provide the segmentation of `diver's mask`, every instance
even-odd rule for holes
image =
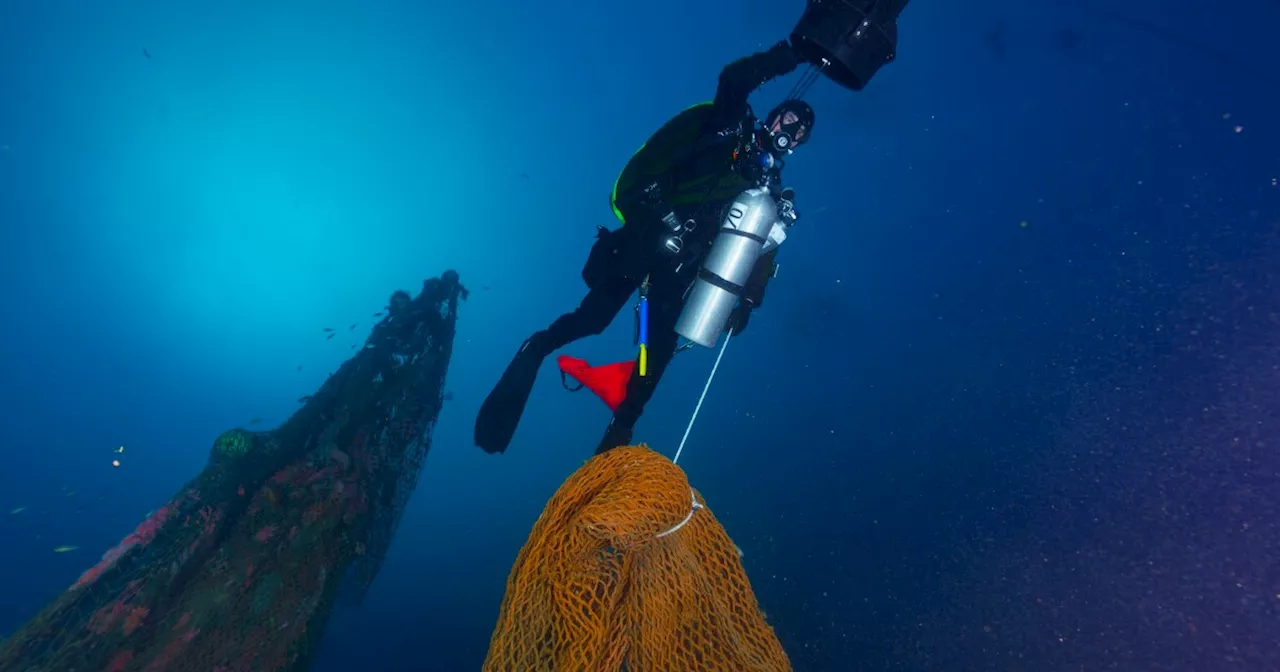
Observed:
[[[806,141],[811,133],[815,118],[814,110],[805,102],[795,99],[787,99],[771,110],[764,120],[763,129],[771,154],[778,158],[792,152],[796,146]]]

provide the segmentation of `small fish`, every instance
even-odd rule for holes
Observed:
[[[53,553],[65,553],[78,550],[78,546],[72,545],[64,545],[53,548]]]
[[[331,333],[327,336],[326,340],[330,340],[334,338],[336,334],[337,333]]]
[[[380,317],[385,313],[381,312],[377,312],[372,315],[372,317],[376,318]]]
[[[351,347],[351,349],[355,349],[356,348],[358,344],[352,344]]]
[[[299,373],[302,370],[302,366],[303,365],[299,364],[296,369]]]
[[[21,513],[29,507],[24,506],[20,506],[11,510],[10,515],[16,515]]]
[[[152,59],[152,55],[147,48],[142,48],[142,53],[146,59]]]
[[[454,396],[452,391],[446,390],[443,394],[442,400],[449,401],[453,400]]]
[[[252,425],[254,425],[262,422],[262,418],[254,417],[249,420],[247,424]]]
[[[491,287],[487,285],[483,285],[482,288],[483,291],[488,291],[490,288]]]
[[[65,493],[65,497],[70,497],[75,495],[77,491],[73,490],[70,490]]]
[[[358,323],[354,323],[350,325],[349,330],[353,330],[356,328],[357,324]]]
[[[125,446],[121,445],[114,449],[113,452],[119,454],[123,454],[125,451]]]
[[[530,179],[530,175],[526,172],[522,172],[521,174],[520,172],[520,177],[525,180],[529,180]]]
[[[309,402],[312,398],[312,396],[310,395],[306,395],[304,396],[303,396],[298,399],[298,403],[305,403]]]
[[[325,327],[324,329],[323,327],[323,332],[329,333],[334,331],[334,329],[332,328]]]

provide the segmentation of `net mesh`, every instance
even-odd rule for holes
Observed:
[[[484,668],[486,672],[582,671],[775,672],[791,669],[789,660],[757,604],[735,545],[708,508],[693,503],[703,501],[678,466],[644,446],[618,448],[595,457],[571,476],[549,501],[514,563]]]
[[[459,299],[467,296],[454,272],[427,281],[417,299],[401,291],[393,295],[387,317],[375,327],[364,348],[339,368],[306,404],[279,428],[266,432],[228,431],[216,439],[206,468],[0,647],[0,670],[67,672],[304,670],[318,644],[340,586],[350,586],[358,597],[377,573],[431,443],[432,431],[444,398],[444,384],[453,344]]]

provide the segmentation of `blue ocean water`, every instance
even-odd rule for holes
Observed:
[[[781,271],[748,332],[731,344],[681,463],[740,547],[756,593],[798,670],[1184,670],[1280,668],[1279,378],[1280,97],[1270,33],[1280,6],[1258,0],[1209,11],[1191,2],[985,4],[913,2],[902,15],[899,57],[857,95],[821,81],[808,98],[818,112],[814,139],[787,164],[802,218],[780,254]],[[5,448],[0,477],[0,635],[13,631],[203,467],[216,434],[259,417],[264,427],[280,421],[360,344],[390,293],[454,267],[469,287],[435,444],[386,565],[363,606],[336,610],[315,670],[473,670],[481,665],[511,563],[548,496],[590,454],[609,417],[597,399],[564,393],[549,362],[509,452],[490,457],[470,444],[475,411],[521,341],[581,299],[580,269],[598,224],[613,225],[607,197],[619,168],[651,131],[680,109],[711,96],[722,65],[783,38],[803,10],[802,2],[498,3],[321,2],[113,3],[7,0],[0,8],[0,420]],[[678,357],[635,435],[670,455],[679,440],[715,354],[701,349]],[[595,362],[631,355],[630,320],[569,350]],[[797,75],[765,86],[752,101],[767,110]]]

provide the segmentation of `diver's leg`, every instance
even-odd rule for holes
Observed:
[[[544,359],[557,349],[586,336],[601,333],[609,325],[629,299],[636,285],[624,278],[597,286],[589,292],[577,309],[560,317],[547,329],[536,333],[523,343],[496,386],[483,403],[477,417],[474,434],[475,444],[490,453],[503,453],[509,445],[532,390],[539,369]]]
[[[591,289],[576,309],[557,318],[546,330],[535,333],[530,339],[543,358],[562,347],[587,336],[600,334],[609,326],[637,289],[638,283],[627,278],[617,278]]]
[[[617,408],[596,451],[598,454],[619,446],[630,444],[634,427],[675,353],[678,337],[674,330],[683,306],[683,298],[686,281],[673,273],[651,279],[649,299],[650,318],[649,323],[647,369],[645,376],[641,376],[638,367],[628,381],[625,399]]]

